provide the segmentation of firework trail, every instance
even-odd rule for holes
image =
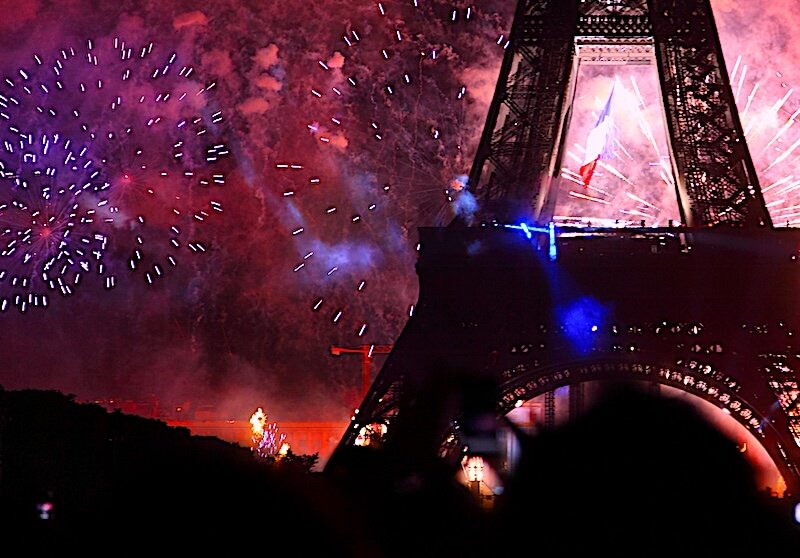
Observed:
[[[48,307],[50,293],[71,296],[79,285],[94,276],[105,289],[112,289],[133,272],[152,285],[178,264],[182,252],[203,253],[207,248],[196,232],[198,225],[222,210],[221,188],[225,181],[224,164],[229,149],[218,137],[222,114],[209,106],[208,93],[216,84],[197,82],[192,66],[182,63],[177,53],[159,49],[152,43],[134,46],[117,37],[62,48],[50,58],[40,52],[0,84],[0,280],[0,310],[14,306],[23,312],[32,307]]]

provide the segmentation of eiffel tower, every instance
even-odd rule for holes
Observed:
[[[482,386],[498,418],[537,396],[545,396],[545,423],[553,423],[555,389],[569,388],[571,406],[579,407],[586,382],[627,381],[675,388],[709,402],[730,414],[762,443],[793,494],[800,493],[800,346],[799,231],[772,226],[734,101],[709,0],[520,0],[485,127],[468,180],[479,207],[474,219],[457,218],[447,227],[420,227],[419,298],[414,315],[408,321],[326,467],[362,436],[416,436],[418,444],[447,457],[464,447],[463,408],[431,396],[430,386],[462,379],[461,370]],[[666,119],[672,169],[681,222],[662,227],[565,228],[553,224],[564,140],[572,108],[578,66],[600,60],[606,63],[650,63],[657,67]],[[438,419],[425,410],[432,405],[441,411]]]

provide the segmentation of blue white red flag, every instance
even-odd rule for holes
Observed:
[[[614,156],[614,134],[613,101],[616,84],[615,80],[604,108],[598,118],[597,122],[587,138],[585,158],[579,172],[584,185],[588,187],[599,160],[611,160]]]

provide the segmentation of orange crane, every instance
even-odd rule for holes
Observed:
[[[362,373],[362,401],[366,396],[371,384],[371,365],[375,354],[386,354],[391,352],[393,345],[385,345],[365,344],[357,348],[349,348],[345,347],[331,346],[330,351],[333,356],[340,356],[344,354],[362,354],[362,365],[361,369]]]

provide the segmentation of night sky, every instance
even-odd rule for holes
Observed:
[[[10,301],[1,316],[0,382],[5,388],[54,388],[87,400],[110,397],[213,404],[232,417],[244,418],[260,405],[278,420],[343,420],[349,417],[360,387],[360,358],[330,356],[330,345],[390,344],[400,333],[417,296],[416,227],[446,224],[470,199],[459,190],[469,169],[495,84],[515,2],[363,1],[180,2],[0,0],[0,76],[15,84],[0,83],[0,137],[15,149],[0,147],[6,173],[0,184],[2,216],[0,296]],[[796,220],[799,133],[791,119],[800,105],[791,90],[800,80],[793,30],[797,19],[795,1],[759,3],[713,1],[728,66],[760,178],[776,224]],[[646,218],[655,225],[677,216],[674,195],[659,173],[666,150],[654,70],[618,74],[629,105],[641,104],[618,119],[620,147],[614,166],[626,179],[600,168],[593,201],[572,198],[565,178],[558,213],[571,218]],[[607,71],[581,74],[565,166],[577,170],[580,147],[606,97],[613,75]],[[28,285],[10,280],[53,256],[53,227],[41,219],[61,203],[60,219],[73,222],[68,240],[87,239],[58,262],[69,296],[36,277]],[[67,137],[88,148],[65,165],[62,156]],[[14,305],[15,296],[47,296],[47,308]],[[39,172],[49,160],[59,173],[45,179]],[[40,213],[24,202],[23,193],[43,205]],[[24,243],[38,239],[45,249],[26,249]],[[15,182],[22,178],[31,186],[21,194]],[[82,192],[63,191],[73,181]]]

